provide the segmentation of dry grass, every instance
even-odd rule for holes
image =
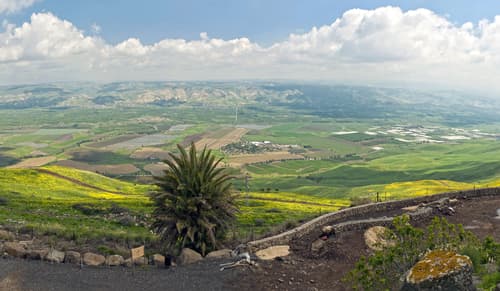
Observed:
[[[45,157],[29,158],[22,161],[14,165],[9,166],[8,168],[18,169],[25,168],[30,168],[43,166],[56,160],[56,156],[47,156]]]
[[[161,149],[159,148],[149,147],[146,147],[138,149],[130,155],[131,158],[136,159],[155,159],[164,160],[169,158],[169,152]]]
[[[140,169],[131,164],[106,165],[92,165],[87,163],[70,160],[62,160],[64,161],[59,161],[55,164],[57,165],[72,168],[89,171],[103,174],[108,175],[122,175],[137,173]]]
[[[244,128],[235,128],[219,138],[215,136],[208,136],[203,138],[195,143],[195,146],[200,149],[206,146],[209,149],[219,149],[225,145],[239,141],[249,130]]]

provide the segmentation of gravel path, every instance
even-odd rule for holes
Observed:
[[[83,290],[87,291],[100,290],[139,290],[143,291],[156,290],[195,290],[199,291],[222,290],[243,290],[228,282],[236,282],[241,270],[232,269],[221,272],[219,268],[220,261],[205,261],[184,267],[179,267],[168,269],[158,269],[151,267],[145,269],[138,267],[134,270],[127,268],[117,267],[113,268],[84,266],[81,270],[79,266],[64,264],[51,264],[46,262],[11,259],[0,259],[0,291],[60,291]]]

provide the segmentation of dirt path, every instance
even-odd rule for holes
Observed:
[[[89,184],[86,183],[74,178],[68,177],[52,171],[45,169],[36,169],[38,172],[46,174],[65,180],[84,187],[108,193],[124,195],[128,195],[127,194],[123,192],[113,191],[108,190]]]
[[[177,267],[172,269],[138,268],[134,270],[127,268],[85,267],[81,269],[77,266],[65,264],[53,264],[37,261],[6,259],[0,259],[0,291],[64,291],[83,290],[87,291],[116,290],[125,291],[146,290],[150,291],[161,290],[193,290],[197,291],[224,290],[246,290],[237,285],[237,280],[242,270],[236,269],[219,272],[220,261],[205,261],[185,267]]]

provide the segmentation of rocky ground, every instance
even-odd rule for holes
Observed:
[[[267,261],[258,261],[258,266],[246,266],[220,271],[218,265],[235,259],[211,260],[206,259],[193,264],[165,269],[159,269],[153,266],[131,268],[115,267],[94,267],[63,264],[52,264],[45,262],[14,259],[0,259],[0,290],[174,290],[316,290],[348,290],[348,285],[341,280],[362,254],[367,256],[370,252],[363,238],[363,231],[349,231],[329,238],[319,252],[311,252],[310,245],[322,232],[318,232],[294,241],[290,246],[292,254],[286,257]],[[500,242],[500,219],[496,217],[500,204],[500,197],[485,197],[480,199],[459,200],[453,207],[456,213],[447,217],[450,222],[463,224],[466,228],[481,237],[491,235]],[[373,218],[388,215],[378,213]],[[420,221],[420,227],[429,221]]]

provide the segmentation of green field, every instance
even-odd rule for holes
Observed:
[[[470,98],[455,92],[429,92],[414,90],[284,83],[193,83],[137,83],[109,84],[58,84],[49,86],[62,89],[49,93],[39,92],[22,102],[13,102],[11,96],[34,90],[37,86],[0,87],[0,167],[8,167],[33,157],[48,156],[58,159],[52,164],[44,165],[41,169],[0,169],[0,198],[8,202],[0,206],[0,225],[24,231],[33,231],[78,239],[82,241],[101,237],[113,240],[154,240],[152,234],[143,226],[124,226],[112,215],[113,209],[124,210],[142,222],[147,222],[151,210],[147,194],[153,188],[151,172],[144,168],[162,162],[155,158],[130,156],[138,149],[176,152],[177,143],[187,144],[203,139],[220,139],[237,127],[244,127],[250,130],[239,140],[230,141],[238,145],[265,141],[271,144],[271,149],[259,149],[258,153],[289,152],[295,160],[265,158],[236,166],[230,172],[236,177],[233,183],[240,196],[238,203],[241,209],[233,235],[241,239],[246,239],[295,225],[300,221],[346,206],[358,198],[398,199],[441,192],[500,185],[500,105],[488,99]],[[190,98],[162,99],[164,88],[183,89]],[[105,177],[94,173],[54,166],[60,160],[71,160],[69,164],[109,175]],[[229,166],[233,156],[221,148],[213,152]],[[140,98],[147,91],[160,99],[148,103]],[[84,94],[96,99],[73,99],[76,94]],[[244,178],[247,174],[250,178],[248,197]],[[97,104],[101,98],[95,96],[111,96],[107,102]],[[119,171],[128,167],[131,171]]]

